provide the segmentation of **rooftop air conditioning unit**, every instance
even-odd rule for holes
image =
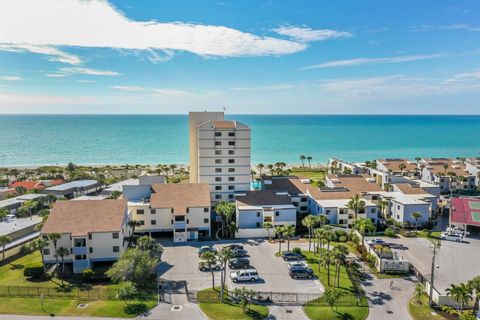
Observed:
[[[311,182],[311,180],[309,179],[301,179],[301,182],[304,184],[310,184]]]

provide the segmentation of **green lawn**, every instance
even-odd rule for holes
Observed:
[[[425,294],[421,300],[421,304],[416,303],[413,298],[411,299],[408,307],[410,314],[414,320],[445,320],[458,319],[453,316],[443,312],[434,310],[428,306],[428,298]]]
[[[129,302],[130,307],[127,307],[123,301],[86,301],[62,299],[44,299],[44,311],[42,311],[40,298],[8,298],[2,297],[0,300],[0,314],[12,314],[35,315],[47,315],[52,314],[70,316],[90,316],[113,317],[134,317],[143,312],[155,306],[156,302],[154,301]],[[79,303],[86,303],[89,305],[83,309],[76,308]]]
[[[433,242],[440,239],[441,235],[441,231],[434,231],[430,232],[430,236],[427,231],[421,230],[420,229],[417,233],[417,237],[422,237],[427,239]]]
[[[310,319],[315,320],[346,319],[359,320],[363,320],[367,318],[369,311],[368,305],[365,302],[358,306],[339,306],[337,312],[333,312],[329,306],[319,306],[312,303],[305,305],[304,309],[306,314]],[[329,266],[330,272],[330,286],[328,282],[328,269],[321,267],[319,271],[318,262],[318,254],[316,257],[313,252],[303,251],[305,257],[307,262],[326,289],[330,289],[333,288],[333,280],[335,273],[335,267],[334,263]],[[345,267],[340,267],[340,279],[339,286],[335,289],[340,291],[347,295],[352,295],[355,293],[355,289],[346,271]]]
[[[267,307],[262,305],[249,305],[249,311],[245,312],[239,306],[228,301],[225,303],[215,302],[211,303],[199,301],[199,305],[202,311],[206,314],[209,319],[218,320],[252,320],[250,319],[259,320],[264,319],[268,316],[269,312]],[[213,289],[209,288],[209,289],[202,290],[199,294],[200,296],[203,292],[208,295],[214,293]]]
[[[298,167],[292,168],[291,174],[297,176],[302,179],[307,179],[324,180],[325,176],[325,171],[320,169],[311,169],[307,167],[309,166],[305,166],[305,168]]]

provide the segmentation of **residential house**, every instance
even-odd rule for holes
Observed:
[[[267,190],[272,190],[281,193],[286,193],[291,198],[291,202],[296,208],[297,212],[297,216],[300,218],[302,215],[306,215],[308,212],[308,196],[306,192],[307,187],[310,185],[310,180],[306,179],[300,179],[295,176],[262,176],[261,181],[262,189]]]
[[[14,189],[18,187],[22,187],[25,188],[26,191],[37,190],[41,190],[45,188],[46,186],[43,182],[39,181],[25,180],[23,181],[16,181],[10,184],[9,187]]]
[[[54,195],[58,198],[71,199],[84,195],[88,195],[96,192],[101,189],[101,184],[94,180],[79,180],[57,185],[52,187],[46,188],[41,193]]]
[[[365,163],[352,163],[344,161],[340,159],[334,158],[329,158],[328,161],[328,171],[333,174],[337,173],[342,174],[363,174],[367,172],[367,168],[365,167]]]
[[[480,186],[480,157],[476,157],[474,158],[470,158],[466,159],[465,164],[465,168],[471,176],[475,176],[476,178],[476,184],[479,188]]]

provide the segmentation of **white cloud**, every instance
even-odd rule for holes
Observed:
[[[296,41],[302,42],[306,42],[321,41],[332,39],[345,38],[351,37],[354,35],[348,32],[326,29],[320,29],[316,30],[309,28],[305,27],[283,26],[278,28],[271,30],[279,34],[290,37]]]
[[[123,91],[127,91],[131,92],[134,91],[146,91],[146,88],[138,86],[113,86],[110,88],[117,90]]]
[[[23,50],[33,51],[39,48],[48,49],[67,46],[109,48],[132,50],[170,50],[187,51],[202,56],[214,56],[225,57],[279,55],[289,54],[304,50],[307,46],[303,43],[271,37],[264,37],[222,26],[204,25],[175,22],[171,23],[165,23],[153,21],[135,21],[128,18],[106,1],[95,0],[85,1],[65,0],[61,1],[53,0],[34,1],[26,0],[6,0],[0,2],[0,43],[15,48],[23,46]],[[57,59],[67,58],[57,52],[51,55]]]
[[[437,53],[435,54],[413,55],[400,56],[392,57],[370,58],[361,58],[341,60],[337,60],[315,65],[308,66],[301,68],[304,69],[327,68],[343,67],[363,65],[380,64],[387,64],[407,62],[440,58],[451,56],[447,53]]]
[[[467,72],[455,74],[451,77],[444,80],[444,83],[450,83],[454,82],[465,81],[480,80],[480,70],[475,70],[477,71]]]
[[[412,30],[418,32],[430,31],[437,30],[460,30],[476,32],[480,31],[480,27],[478,26],[472,26],[465,24],[453,24],[451,25],[447,25],[439,26],[429,25],[415,26],[411,27]]]
[[[67,53],[51,46],[43,45],[20,44],[20,43],[15,44],[9,43],[0,43],[0,47],[0,51],[19,52],[28,52],[45,55],[47,56],[47,60],[55,62],[59,62],[68,64],[77,65],[81,64],[82,60],[77,56]],[[0,42],[2,38],[1,29],[0,31]],[[0,20],[0,26],[4,25]],[[1,18],[1,12],[0,15]]]
[[[5,81],[19,81],[24,80],[21,77],[17,76],[0,76],[0,80]]]
[[[63,67],[65,68],[61,68],[55,73],[44,74],[46,75],[44,76],[51,77],[64,77],[75,74],[80,74],[98,76],[116,76],[121,75],[121,74],[115,71],[105,70],[101,70],[88,68],[76,67]]]
[[[51,105],[72,105],[89,104],[94,102],[97,99],[93,97],[73,96],[43,95],[31,94],[8,93],[0,93],[0,107],[13,108],[13,110],[18,110],[17,107],[28,107],[42,105],[50,106]]]

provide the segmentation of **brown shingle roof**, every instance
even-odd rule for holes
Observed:
[[[121,230],[127,209],[127,201],[123,200],[115,200],[111,200],[61,201],[57,201],[50,213],[46,222],[41,231],[42,234],[55,233],[69,233],[73,236],[85,236],[89,233],[94,232],[116,232]]]
[[[403,194],[428,194],[425,190],[419,187],[414,187],[410,184],[408,183],[397,183],[399,184],[395,184],[398,188]]]
[[[455,161],[451,159],[439,158],[432,158],[434,159],[429,159],[428,158],[426,167],[431,169],[434,175],[435,174],[439,173],[443,175],[445,172],[444,164],[448,164],[448,169],[447,167],[446,171],[448,175],[448,172],[454,172],[456,176],[460,176],[467,177],[471,175],[466,171],[465,166],[464,164],[453,162]]]
[[[305,194],[307,189],[309,185],[302,183],[298,177],[291,176],[293,177],[274,177],[266,176],[262,178],[264,187],[266,190],[285,191],[291,195],[300,194]],[[264,183],[267,181],[271,181],[271,184]]]
[[[210,207],[211,204],[210,197],[209,185],[205,183],[184,183],[180,184],[153,184],[152,188],[154,192],[151,196],[150,203],[152,208],[174,208],[174,215],[185,215],[187,207]]]
[[[270,190],[259,190],[255,191],[247,191],[245,196],[237,196],[236,201],[237,205],[252,206],[259,206],[280,205],[291,205],[291,198],[285,194],[281,195],[277,195],[276,191]]]
[[[236,122],[234,121],[213,121],[213,127],[219,129],[234,129],[236,126]]]
[[[328,178],[333,181],[334,187],[340,189],[322,189],[310,187],[309,191],[312,197],[318,200],[329,200],[348,199],[352,197],[357,194],[360,194],[364,192],[369,192],[384,191],[377,183],[367,181],[366,176],[360,175],[335,175],[329,175]]]
[[[417,170],[417,164],[407,159],[381,159],[376,161],[379,162],[383,164],[388,170],[392,170],[394,172],[399,172],[401,171],[399,167],[400,164],[403,164],[407,167],[403,170],[407,172],[415,171],[416,168]]]

